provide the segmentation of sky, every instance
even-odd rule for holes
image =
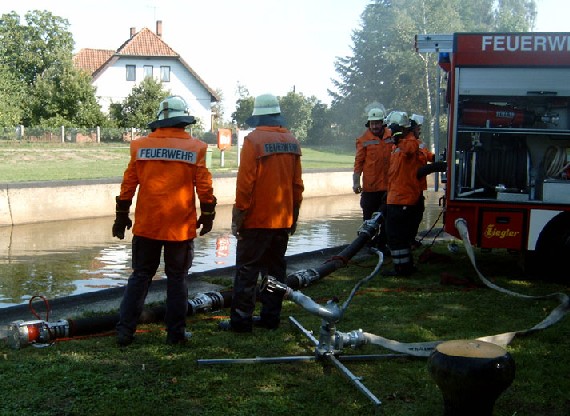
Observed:
[[[185,60],[212,90],[222,90],[225,118],[229,119],[235,108],[238,84],[246,87],[252,96],[268,93],[282,96],[293,90],[306,96],[315,96],[324,103],[331,103],[327,89],[334,89],[331,79],[338,79],[333,65],[337,57],[351,56],[353,43],[351,39],[353,32],[361,27],[360,15],[370,0],[104,0],[19,0],[15,2],[1,1],[0,14],[14,11],[23,17],[30,10],[45,10],[68,20],[75,43],[75,52],[85,48],[117,50],[128,38],[132,26],[138,31],[145,27],[155,32],[157,19],[162,21],[163,40]],[[538,14],[535,31],[570,31],[570,3],[566,0],[537,0]]]

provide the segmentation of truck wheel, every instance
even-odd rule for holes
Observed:
[[[536,250],[533,262],[536,276],[544,280],[554,281],[562,283],[570,284],[570,269],[568,266],[568,260],[570,257],[570,212],[563,212],[554,217],[543,229],[539,235],[536,246]]]

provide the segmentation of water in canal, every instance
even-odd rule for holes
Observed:
[[[0,228],[0,308],[27,303],[32,296],[44,296],[48,299],[52,299],[85,293],[113,287],[124,286],[131,271],[131,235],[128,231],[123,241],[113,238],[111,232],[114,216],[93,219],[62,221]],[[302,206],[297,231],[290,239],[287,256],[350,243],[356,238],[358,230],[362,223],[362,217],[358,195],[348,195],[305,199]],[[196,254],[191,271],[202,271],[231,266],[235,263],[235,238],[230,234],[231,216],[231,206],[218,206],[213,231],[195,240]],[[441,212],[438,202],[442,192],[427,191],[426,196],[426,209],[421,229],[428,229],[433,226]],[[157,278],[165,278],[162,265],[157,272]],[[440,218],[436,227],[442,227]]]

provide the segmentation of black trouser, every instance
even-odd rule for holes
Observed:
[[[412,208],[413,213],[412,217],[415,225],[413,230],[411,230],[411,237],[410,242],[414,242],[415,239],[419,231],[419,228],[422,222],[425,209],[425,198],[422,192],[419,198],[417,203]]]
[[[269,275],[284,283],[286,279],[286,262],[284,257],[286,252],[289,238],[288,229],[242,229],[240,233],[241,239],[237,240],[236,257],[236,270],[234,279],[232,303],[230,314],[232,328],[240,330],[249,330],[252,326],[252,318],[255,307],[258,275]],[[260,296],[261,308],[260,316],[263,322],[269,326],[275,326],[279,324],[283,295],[262,292]]]
[[[185,330],[188,305],[188,293],[187,282],[188,272],[192,264],[194,253],[194,240],[189,240],[178,242],[155,240],[134,235],[132,242],[132,265],[133,271],[128,280],[120,307],[120,319],[117,325],[117,331],[129,336],[133,335],[142,312],[147,294],[153,278],[160,264],[161,252],[164,247],[165,273],[167,277],[166,310],[165,319],[168,336],[174,339],[183,339]]]
[[[392,256],[392,260],[396,269],[413,267],[413,260],[410,243],[411,237],[415,231],[416,227],[414,220],[415,211],[414,210],[414,205],[387,205],[386,228],[389,248]]]
[[[375,192],[362,192],[361,194],[360,205],[363,211],[363,220],[365,221],[372,218],[372,215],[376,212],[381,212],[384,216],[386,215],[385,202],[387,191],[377,191]],[[381,249],[385,248],[387,240],[384,219],[380,223],[379,234],[371,241],[371,245]]]

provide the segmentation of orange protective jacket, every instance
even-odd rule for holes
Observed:
[[[419,144],[418,163],[418,168],[423,166],[430,162],[434,162],[435,158],[435,154],[431,152],[426,144],[421,140],[417,139]],[[422,190],[427,190],[427,176],[423,176],[420,180]]]
[[[386,191],[388,188],[388,172],[392,149],[391,130],[385,127],[382,139],[376,136],[369,129],[361,136],[356,141],[356,152],[354,166],[354,173],[358,174],[362,174],[362,191],[367,192]]]
[[[387,197],[387,204],[392,205],[413,205],[417,203],[422,191],[420,182],[417,178],[417,170],[420,165],[418,161],[419,147],[419,143],[411,131],[404,138],[400,139],[398,145],[394,146],[390,161],[389,176],[389,185]]]
[[[237,175],[235,208],[246,212],[242,228],[290,228],[293,223],[293,210],[300,207],[304,188],[302,179],[301,156],[301,150],[299,142],[286,128],[274,126],[259,126],[245,137],[240,156],[240,164]]]
[[[158,240],[173,241],[185,241],[196,237],[196,209],[195,192],[202,203],[214,203],[214,198],[211,174],[205,164],[207,144],[192,137],[181,128],[158,128],[147,136],[131,142],[130,149],[131,158],[123,177],[119,199],[124,200],[132,200],[138,187],[138,191],[133,231],[134,235]]]

